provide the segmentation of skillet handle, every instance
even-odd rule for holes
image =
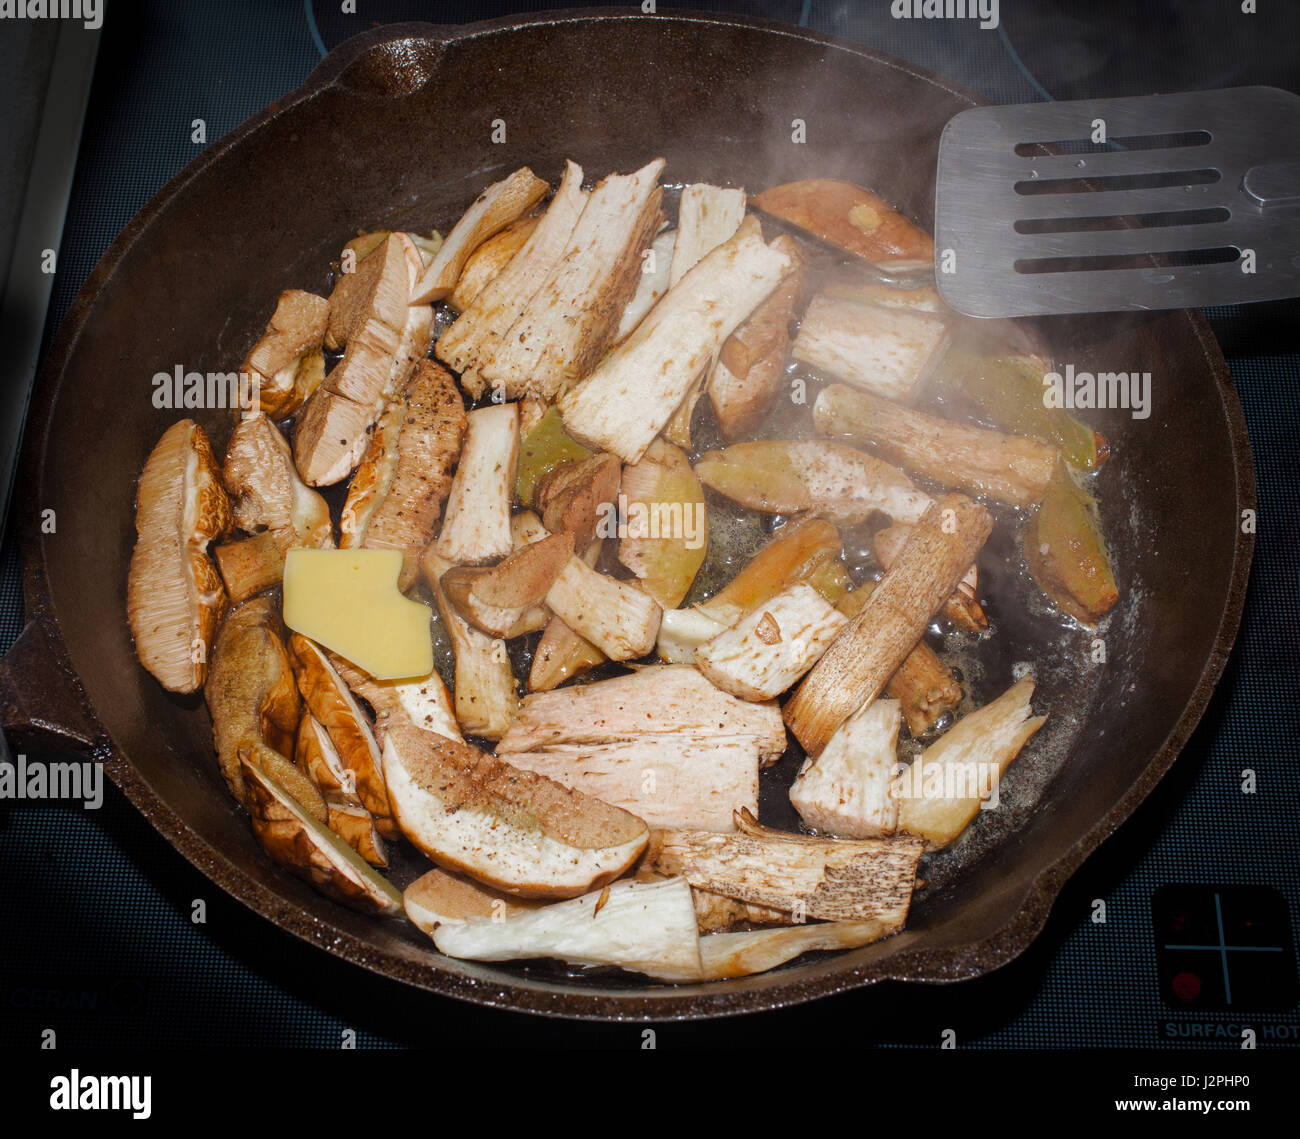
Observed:
[[[39,618],[29,621],[8,653],[0,662],[0,727],[10,746],[14,752],[98,751],[106,742],[94,724],[75,681],[58,662],[50,641],[50,635]]]
[[[375,97],[398,98],[411,94],[423,87],[433,73],[447,45],[461,34],[461,26],[416,22],[402,22],[384,25],[350,37],[330,50],[311,72],[303,86],[304,90],[317,90],[334,85]]]

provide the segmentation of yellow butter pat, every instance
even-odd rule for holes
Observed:
[[[283,581],[283,615],[286,626],[337,653],[379,680],[425,677],[434,670],[429,606],[403,596],[397,585],[404,555],[398,550],[292,548],[287,552]]]

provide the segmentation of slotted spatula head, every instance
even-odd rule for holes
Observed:
[[[1271,87],[1244,87],[1206,92],[975,108],[950,119],[941,138],[936,185],[936,282],[946,304],[971,316],[994,317],[1194,307],[1300,296],[1300,96]]]

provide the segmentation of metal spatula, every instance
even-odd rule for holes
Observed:
[[[1271,87],[1245,87],[1204,92],[979,108],[957,114],[946,126],[940,142],[936,196],[936,283],[946,303],[969,316],[992,317],[1194,307],[1300,296],[1300,96]]]

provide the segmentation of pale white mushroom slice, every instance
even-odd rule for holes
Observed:
[[[442,865],[522,897],[559,898],[574,897],[607,884],[628,870],[643,850],[649,834],[644,823],[627,812],[526,771],[471,746],[403,724],[392,724],[386,732],[383,751],[384,774],[400,831],[427,856]]]
[[[880,697],[845,720],[816,761],[806,761],[792,784],[788,797],[805,824],[819,832],[842,838],[877,837],[894,833],[898,824],[898,803],[890,793],[898,766],[897,742],[901,721],[901,706],[897,700]]]
[[[811,951],[831,951],[857,948],[881,939],[894,930],[881,921],[870,919],[865,921],[804,924],[784,928],[716,933],[700,937],[701,981],[723,980],[765,972]]]
[[[814,665],[848,621],[811,586],[797,582],[695,650],[694,659],[701,672],[718,687],[745,700],[771,700],[786,690]]]
[[[899,804],[899,829],[925,838],[928,850],[944,847],[958,837],[979,811],[982,803],[999,793],[999,779],[1027,741],[1045,722],[1046,716],[1032,716],[1030,703],[1036,683],[1028,674],[993,701],[962,718],[919,756],[894,782],[893,793]]]
[[[636,290],[623,312],[616,335],[616,342],[622,342],[636,327],[668,289],[668,283],[677,231],[669,229],[659,233],[642,254],[641,271]]]
[[[939,363],[951,340],[944,320],[922,311],[866,303],[820,293],[809,305],[794,341],[791,354],[797,360],[862,389],[887,398],[907,401]]]
[[[526,166],[484,190],[447,235],[419,282],[412,291],[411,303],[422,304],[442,300],[454,289],[467,259],[485,241],[525,214],[544,197],[549,188],[545,181],[536,177]]]
[[[687,982],[699,979],[702,969],[690,887],[682,879],[651,883],[624,881],[568,901],[556,903],[498,921],[483,918],[436,926],[432,937],[437,948],[448,956],[488,961],[551,957],[576,965],[615,966],[663,981]]]
[[[136,538],[127,578],[127,614],[139,661],[168,691],[192,692],[204,685],[209,651],[227,600],[220,575],[206,552],[209,542],[223,534],[231,524],[230,507],[207,436],[193,420],[183,419],[167,430],[149,455],[139,480],[135,520]]]
[[[661,220],[662,189],[657,182],[665,161],[658,158],[631,175],[609,174],[591,193],[561,255],[547,277],[500,342],[490,360],[477,369],[483,383],[501,388],[508,399],[531,393],[552,401],[563,387],[587,374],[613,342],[623,309],[634,294],[641,270],[641,254],[658,230]]]
[[[353,693],[366,701],[375,711],[374,733],[380,746],[389,723],[405,722],[426,731],[432,731],[456,740],[462,739],[450,696],[442,679],[436,671],[425,677],[412,680],[379,681],[334,653],[330,661]]]
[[[705,183],[694,183],[684,187],[680,197],[677,235],[670,264],[669,287],[675,286],[685,274],[705,256],[735,234],[745,217],[746,199],[744,188],[726,188]]]
[[[592,569],[580,558],[573,554],[568,560],[546,595],[546,605],[569,627],[594,645],[611,660],[628,660],[647,655],[655,646],[662,609],[650,596],[632,584],[613,579]]]
[[[462,386],[474,397],[481,395],[486,387],[477,370],[490,360],[507,333],[552,272],[566,250],[575,225],[586,204],[587,194],[582,188],[583,170],[569,160],[556,192],[532,234],[521,249],[492,281],[485,285],[450,328],[437,339],[435,356],[461,375]],[[512,387],[507,377],[502,394]]]
[[[776,703],[761,704],[740,700],[716,688],[692,666],[653,665],[613,678],[525,697],[511,729],[498,744],[498,754],[537,750],[564,744],[594,744],[659,736],[708,737],[752,742],[764,764],[781,756],[786,746],[785,730]]]
[[[536,751],[507,753],[511,764],[543,775],[633,813],[653,827],[730,831],[735,829],[734,814],[738,809],[758,810],[759,751],[755,739],[679,734],[648,734],[632,739],[593,744],[558,744]]]
[[[469,413],[465,441],[447,502],[443,526],[433,547],[439,556],[456,565],[481,564],[507,557],[513,550],[510,520],[518,447],[518,408],[514,403],[483,407]]]
[[[519,219],[480,245],[466,262],[453,292],[446,298],[449,305],[459,313],[465,311],[481,291],[502,271],[525,244],[540,220],[533,215]]]
[[[656,643],[656,650],[661,660],[671,664],[693,664],[695,650],[729,627],[725,624],[709,616],[697,608],[693,608],[664,610]]]
[[[756,223],[743,225],[738,233],[699,262],[659,301],[631,335],[604,358],[587,379],[560,396],[559,404],[566,431],[580,442],[618,455],[628,462],[638,462],[654,438],[667,424],[690,388],[716,356],[728,336],[776,286],[791,266],[791,257],[776,246],[766,245]]]

